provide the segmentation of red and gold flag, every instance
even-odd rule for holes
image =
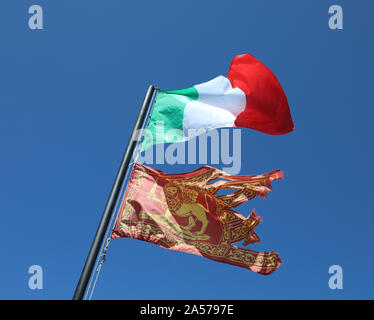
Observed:
[[[265,197],[271,189],[271,181],[283,178],[283,174],[279,169],[263,175],[252,175],[232,176],[208,165],[191,172],[182,174],[166,174],[161,171],[136,163],[132,172],[111,237],[112,239],[124,237],[137,239],[153,243],[164,248],[190,253],[206,257],[213,260],[243,267],[262,274],[271,274],[279,267],[281,260],[276,252],[258,252],[236,246],[232,244],[244,239],[244,245],[261,241],[253,229],[262,221],[254,211],[246,218],[232,209],[256,196]],[[232,189],[232,193],[225,195],[215,196],[222,189]]]

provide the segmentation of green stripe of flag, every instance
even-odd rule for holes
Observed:
[[[143,151],[153,144],[162,143],[169,143],[181,141],[184,141],[183,128],[183,120],[184,110],[187,103],[194,100],[197,100],[199,95],[195,87],[191,87],[183,89],[175,90],[160,91],[157,96],[149,123],[147,128],[148,132],[144,137],[141,148],[141,151]],[[172,129],[178,129],[181,134],[174,136],[174,141],[165,134]],[[156,126],[158,122],[163,122],[165,135],[159,130],[156,131]]]

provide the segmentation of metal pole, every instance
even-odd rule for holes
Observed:
[[[138,136],[151,102],[156,88],[150,84],[146,93],[129,141],[122,159],[122,161],[118,171],[108,199],[97,230],[89,252],[72,300],[82,300],[96,260],[112,214],[113,209],[117,200],[128,166],[133,154],[139,136]]]

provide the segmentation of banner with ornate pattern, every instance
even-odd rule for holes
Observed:
[[[233,210],[233,208],[257,196],[265,198],[271,187],[271,181],[283,178],[283,174],[279,169],[263,175],[250,175],[232,176],[208,165],[191,172],[182,174],[166,174],[161,171],[136,163],[134,167],[111,235],[111,239],[124,237],[137,239],[153,243],[164,248],[190,253],[206,257],[213,260],[246,268],[261,274],[271,274],[279,267],[281,260],[276,252],[258,252],[236,246],[232,243],[244,240],[243,246],[261,241],[253,229],[261,222],[260,218],[253,210],[247,218]],[[234,190],[231,194],[215,196],[222,189]]]

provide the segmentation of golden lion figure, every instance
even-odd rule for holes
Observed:
[[[167,214],[171,214],[176,215],[182,217],[188,217],[188,225],[180,227],[189,233],[193,233],[190,230],[195,226],[197,220],[201,222],[203,227],[198,231],[194,232],[194,234],[199,235],[203,235],[206,229],[208,224],[208,220],[206,214],[209,210],[200,204],[196,203],[196,200],[198,193],[197,191],[170,182],[164,188],[165,192],[165,196],[168,206]]]

